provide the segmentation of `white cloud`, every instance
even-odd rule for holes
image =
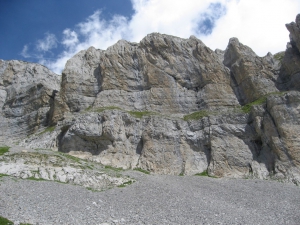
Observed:
[[[186,1],[178,0],[163,0],[165,1],[157,0],[132,0],[133,6],[136,12],[131,21],[130,22],[130,29],[132,33],[132,39],[135,41],[139,41],[145,36],[149,33],[154,32],[158,32],[177,36],[187,38],[194,33],[193,31],[197,25],[197,21],[201,20],[202,13],[204,13],[209,6],[212,0],[184,0]]]
[[[112,19],[106,20],[101,16],[101,12],[97,11],[82,22],[75,26],[72,30],[68,28],[63,31],[63,37],[61,43],[64,48],[55,61],[44,59],[40,61],[57,73],[61,72],[67,60],[81,50],[86,49],[91,46],[102,49],[105,49],[116,42],[121,39],[138,42],[146,35],[153,32],[158,32],[172,35],[187,38],[191,35],[195,35],[199,38],[208,46],[213,49],[218,48],[225,49],[228,43],[229,38],[234,37],[238,37],[241,42],[251,47],[258,55],[263,56],[269,51],[273,53],[284,50],[287,42],[289,41],[288,34],[284,24],[294,21],[296,15],[300,10],[300,0],[200,0],[131,0],[133,8],[135,11],[134,15],[129,19],[119,15],[115,15]],[[46,38],[43,42],[39,42],[41,51],[47,51],[54,47],[56,43],[55,37],[48,34]]]
[[[38,51],[46,52],[51,50],[53,48],[57,47],[57,40],[55,35],[50,33],[46,33],[45,36],[45,38],[41,40],[38,40],[37,43],[36,47]]]
[[[38,63],[44,64],[56,73],[60,74],[64,67],[67,60],[69,59],[81,50],[89,48],[91,46],[101,49],[105,49],[115,43],[119,40],[126,36],[126,32],[128,27],[127,20],[124,16],[114,16],[111,20],[107,20],[101,19],[101,11],[96,11],[94,14],[87,18],[87,20],[83,22],[78,24],[72,32],[70,29],[65,29],[63,32],[63,38],[62,43],[66,49],[61,52],[56,61],[45,59],[41,59]],[[79,39],[83,40],[80,43]]]
[[[300,0],[232,0],[225,3],[227,10],[226,15],[219,19],[216,23],[216,25],[211,34],[207,36],[197,34],[205,44],[214,49],[217,48],[225,49],[228,43],[229,38],[233,37],[237,37],[241,43],[245,44],[252,48],[258,55],[263,56],[269,52],[276,53],[285,50],[286,44],[289,40],[289,33],[285,27],[285,24],[294,21],[297,14],[300,10]]]
[[[67,48],[72,48],[78,44],[78,42],[79,42],[77,33],[74,31],[69,30],[71,29],[65,29],[63,32],[63,37],[62,44]]]
[[[30,54],[28,52],[28,45],[24,45],[24,46],[20,54],[22,56],[25,58],[29,58],[30,56]]]

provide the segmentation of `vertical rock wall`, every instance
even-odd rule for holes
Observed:
[[[3,127],[11,120],[10,131],[3,131],[2,138],[8,135],[31,134],[42,126],[57,125],[54,131],[34,135],[24,140],[23,145],[43,147],[56,147],[61,151],[98,161],[106,165],[127,168],[137,167],[161,174],[184,174],[191,175],[205,171],[214,176],[273,178],[300,184],[299,157],[300,148],[299,144],[300,102],[299,85],[300,69],[299,34],[300,20],[298,15],[295,22],[287,25],[291,40],[282,56],[268,54],[264,57],[259,57],[248,47],[242,44],[235,38],[230,39],[228,46],[224,52],[220,50],[212,51],[199,40],[192,36],[186,39],[155,33],[147,35],[140,43],[132,43],[122,40],[104,51],[91,48],[80,52],[67,62],[60,85],[57,76],[41,66],[15,61],[1,62],[0,71],[0,102]]]

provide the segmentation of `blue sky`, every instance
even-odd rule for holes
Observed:
[[[130,0],[112,0],[108,1],[94,0],[89,0],[85,1],[81,0],[0,0],[0,43],[1,48],[0,53],[0,59],[22,59],[20,53],[26,44],[33,52],[38,41],[45,38],[50,33],[56,35],[56,39],[59,40],[63,37],[62,31],[83,21],[95,12],[96,10],[101,9],[103,18],[111,19],[116,14],[121,14],[129,18],[134,13]],[[53,58],[61,50],[58,48],[52,48]]]
[[[212,49],[219,48],[224,50],[230,37],[238,37],[241,42],[251,47],[260,57],[270,52],[274,53],[285,50],[286,44],[289,40],[287,31],[284,24],[295,20],[296,14],[300,12],[300,0],[190,0],[84,0],[0,0],[0,58],[5,60],[14,59],[41,63],[60,75],[67,60],[78,52],[91,46],[101,49],[105,49],[120,39],[137,42],[149,33],[158,32],[186,38],[194,34]]]

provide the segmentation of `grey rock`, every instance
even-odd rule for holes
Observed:
[[[129,112],[117,110],[106,110],[100,113],[88,112],[61,122],[57,125],[62,131],[57,140],[57,150],[107,165],[126,169],[139,168],[160,174],[170,174],[177,175],[182,174],[191,175],[208,170],[211,176],[246,177],[251,176],[251,164],[257,161],[259,145],[255,142],[258,138],[255,130],[248,120],[248,114],[234,112],[227,114],[222,113],[205,117],[199,120],[184,121],[180,118],[169,118],[159,114],[147,116],[140,118],[132,116]],[[50,137],[48,144],[42,137],[38,143],[34,136],[25,140],[25,145],[33,147],[46,147],[55,142]],[[258,163],[257,169],[263,171],[264,175],[259,173],[255,176],[268,178],[272,170]]]
[[[287,24],[286,23],[286,27],[290,33],[290,42],[293,47],[295,47],[300,53],[300,15],[299,13],[296,17],[295,22],[294,22]]]
[[[8,137],[12,139],[29,135],[33,133],[43,126],[46,126],[48,122],[48,113],[56,91],[59,91],[60,87],[60,77],[52,72],[42,65],[13,60],[9,61],[0,61],[0,114],[1,138]]]
[[[300,184],[299,157],[300,146],[298,137],[299,129],[299,79],[300,63],[298,43],[299,37],[298,29],[300,16],[297,16],[296,22],[288,25],[291,35],[291,42],[285,52],[274,56],[270,53],[263,57],[258,57],[249,47],[244,45],[236,38],[231,38],[225,51],[219,50],[213,51],[192,35],[188,40],[157,33],[149,34],[139,43],[132,43],[122,40],[105,50],[99,50],[92,47],[77,54],[68,61],[62,75],[60,86],[43,84],[41,93],[36,91],[41,78],[34,78],[34,85],[27,85],[29,73],[22,77],[16,76],[14,81],[10,74],[19,74],[7,68],[8,63],[1,61],[0,103],[2,107],[3,122],[11,120],[13,124],[20,124],[20,127],[13,127],[11,132],[17,137],[17,131],[33,135],[23,139],[20,145],[36,148],[50,148],[109,166],[125,168],[139,168],[160,174],[191,175],[207,171],[210,176],[273,179]],[[19,104],[15,107],[12,103],[21,101],[24,96],[37,96],[33,101],[30,97],[25,105]],[[36,116],[24,124],[17,121],[25,121],[22,114],[29,115],[30,111]],[[54,75],[46,75],[46,80],[56,79]],[[1,137],[8,137],[5,131]],[[23,78],[26,85],[20,84]],[[28,123],[33,131],[29,132]],[[51,95],[54,90],[59,91]]]
[[[166,35],[154,33],[146,36],[139,44],[122,40],[110,47],[105,51],[92,48],[81,52],[69,60],[63,73],[60,97],[67,105],[64,110],[56,114],[63,118],[63,113],[69,111],[74,112],[83,110],[91,106],[98,108],[112,106],[123,108],[127,110],[160,112],[165,113],[187,113],[203,109],[222,108],[225,104],[226,107],[239,105],[231,87],[229,70],[223,65],[218,55],[207,47],[199,40],[192,35],[188,40]],[[57,110],[63,108],[58,106]]]
[[[261,97],[273,92],[278,92],[278,88],[276,86],[276,81],[278,78],[279,71],[278,64],[273,60],[271,55],[267,55],[266,57],[259,57],[253,52],[251,48],[240,43],[237,38],[231,38],[225,52],[224,59],[224,65],[230,68],[231,72],[233,76],[233,86],[235,86],[237,96],[239,100],[242,104],[246,104],[254,101]]]
[[[39,152],[28,152],[23,150],[22,152],[16,152],[12,154],[7,154],[0,157],[0,173],[11,176],[24,179],[41,180],[54,181],[82,186],[95,190],[101,191],[109,188],[121,185],[127,182],[133,182],[132,178],[125,177],[115,174],[110,174],[102,168],[95,168],[90,165],[86,165],[85,161],[70,159],[60,154],[39,150]]]
[[[293,22],[289,24],[285,24],[290,33],[290,43],[288,43],[286,52],[281,62],[282,64],[280,78],[280,82],[283,83],[285,89],[288,90],[300,90],[300,49],[300,14],[298,14],[296,18],[296,22],[297,23]]]

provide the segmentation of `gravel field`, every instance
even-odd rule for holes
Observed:
[[[10,177],[2,177],[0,183],[0,215],[17,223],[44,224],[176,224],[286,224],[300,225],[300,188],[294,185],[281,183],[273,181],[234,179],[219,179],[196,176],[173,176],[149,175],[134,171],[125,171],[124,173],[136,179],[134,184],[121,188],[117,187],[103,192],[94,192],[83,187],[46,181],[39,181],[23,180]]]

